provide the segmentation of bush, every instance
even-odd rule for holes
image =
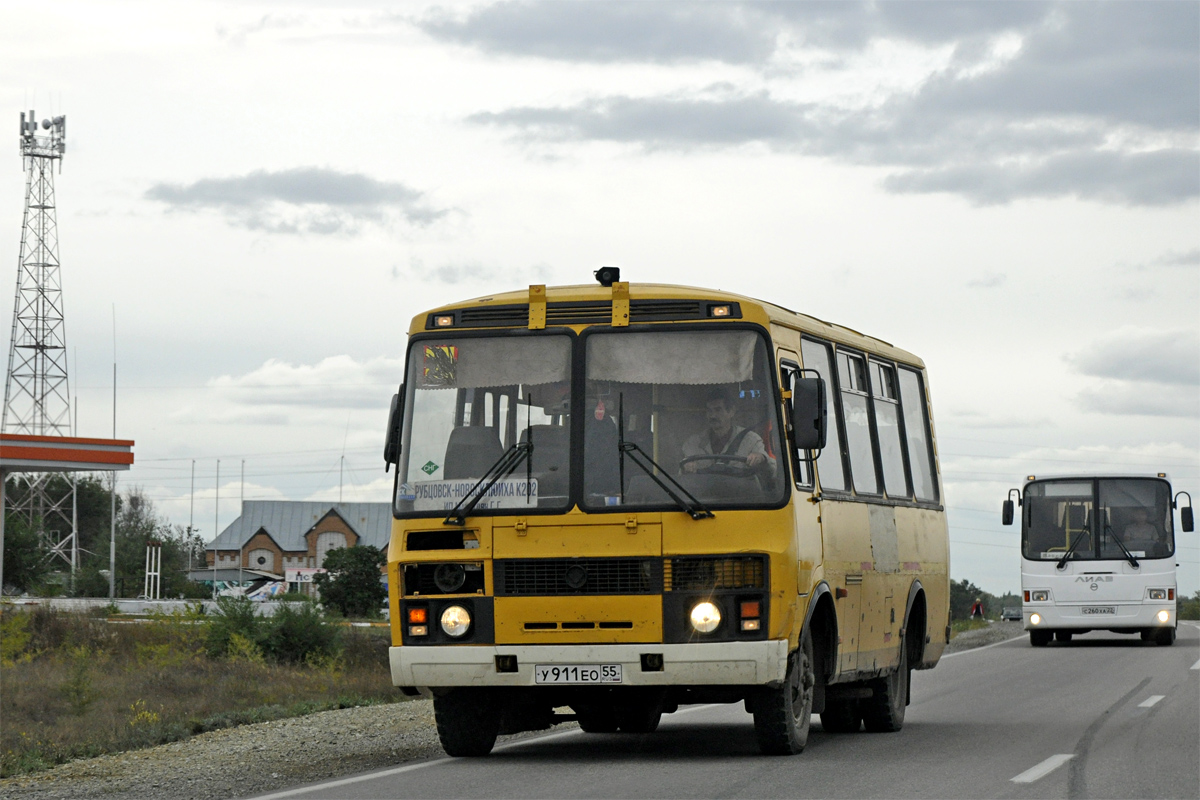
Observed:
[[[1180,596],[1178,602],[1178,618],[1185,620],[1200,620],[1200,591],[1196,591],[1191,598],[1185,598]]]
[[[324,656],[333,656],[339,651],[338,632],[325,621],[314,602],[281,604],[273,617],[268,620],[266,633],[258,640],[264,653],[277,661],[289,663],[304,663],[311,655]]]
[[[225,655],[229,649],[231,637],[236,634],[251,642],[257,642],[260,636],[260,619],[256,617],[254,603],[244,596],[222,597],[217,600],[217,613],[209,618],[206,633],[206,650],[210,656],[216,657]]]
[[[380,549],[370,545],[360,545],[355,547],[332,549],[327,555],[323,565],[327,572],[315,575],[314,581],[320,592],[322,602],[328,607],[334,608],[345,617],[376,617],[387,599],[387,593],[382,582],[380,569],[386,562],[386,554]]]

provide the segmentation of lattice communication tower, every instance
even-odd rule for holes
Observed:
[[[65,115],[42,121],[43,135],[38,135],[38,121],[33,111],[21,113],[20,148],[27,180],[8,368],[0,429],[4,432],[45,436],[68,436],[72,435],[62,288],[60,270],[53,167],[57,161],[60,169],[65,150]],[[44,472],[20,475],[3,486],[12,509],[40,531],[53,554],[66,560],[74,571],[77,564],[77,541],[74,481]]]

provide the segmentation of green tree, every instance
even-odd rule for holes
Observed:
[[[377,616],[386,599],[387,593],[381,580],[381,568],[386,562],[386,554],[378,548],[370,545],[361,545],[349,548],[340,548],[329,551],[323,565],[327,572],[316,574],[314,581],[326,606],[336,608],[343,616],[368,617]]]
[[[37,532],[20,516],[6,511],[5,518],[3,580],[4,586],[19,593],[31,591],[39,584],[50,570],[50,556]]]

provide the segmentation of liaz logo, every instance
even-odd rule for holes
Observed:
[[[1076,578],[1076,582],[1089,583],[1094,585],[1099,582],[1111,582],[1114,578],[1110,575],[1105,576],[1080,576]]]

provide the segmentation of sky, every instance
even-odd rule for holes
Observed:
[[[1200,494],[1200,10],[1198,2],[499,2],[439,3],[48,0],[0,4],[0,114],[10,114],[12,146],[0,164],[0,277],[15,282],[25,184],[16,138],[20,111],[67,115],[67,154],[55,182],[70,372],[81,436],[113,435],[113,362],[117,363],[116,436],[135,440],[136,464],[119,485],[140,487],[168,519],[211,538],[250,499],[386,501],[392,483],[380,456],[388,403],[401,378],[406,330],[414,314],[439,304],[540,284],[585,284],[600,265],[620,266],[624,280],[707,286],[757,297],[871,334],[920,355],[928,369],[952,547],[951,574],[995,593],[1019,589],[1018,532],[1000,525],[1000,502],[1028,474],[1166,471],[1178,489]],[[1200,590],[1200,534],[1179,534],[1180,591]]]

